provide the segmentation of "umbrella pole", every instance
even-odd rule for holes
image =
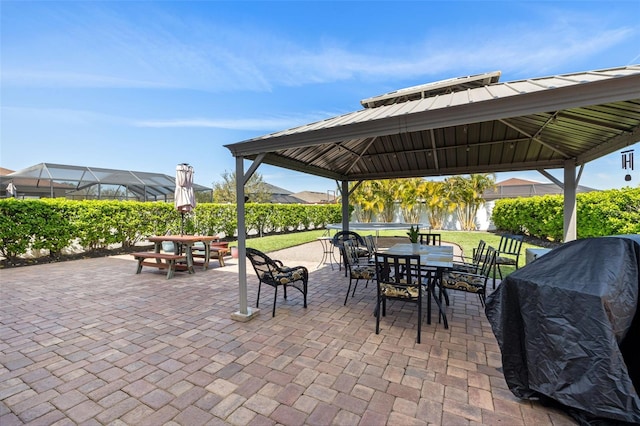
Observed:
[[[181,215],[181,235],[184,235],[184,213],[182,210]]]

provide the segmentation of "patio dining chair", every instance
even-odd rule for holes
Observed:
[[[492,247],[488,247],[477,273],[467,272],[455,270],[450,270],[442,274],[440,285],[440,300],[444,296],[447,300],[448,305],[447,290],[452,290],[468,292],[477,294],[483,308],[485,306],[486,292],[486,286],[496,259],[496,250]]]
[[[381,316],[386,316],[386,308],[388,300],[404,302],[416,305],[417,309],[417,335],[416,342],[420,344],[421,338],[422,308],[422,295],[423,291],[422,274],[419,255],[398,255],[382,253],[375,253],[375,259],[377,290],[377,298],[375,311],[376,319],[376,334],[379,334]]]
[[[274,296],[272,316],[275,316],[278,287],[283,287],[284,295],[284,299],[287,300],[287,287],[292,287],[303,293],[304,308],[307,308],[308,278],[309,275],[307,267],[301,266],[285,267],[281,261],[272,259],[262,252],[257,249],[246,247],[246,256],[250,261],[256,273],[259,280],[259,284],[256,305],[257,309],[259,306],[261,287],[263,283],[274,288]]]
[[[437,233],[438,234],[430,233],[420,233],[418,234],[419,238],[419,243],[422,245],[435,245],[440,246],[441,244],[441,234]]]
[[[479,267],[484,258],[485,251],[487,246],[485,241],[481,239],[478,244],[478,246],[473,249],[472,257],[467,257],[460,255],[460,261],[454,261],[452,269],[457,271],[473,273],[477,273]]]
[[[354,297],[358,282],[362,279],[366,281],[365,288],[367,287],[370,280],[374,279],[375,275],[375,266],[369,263],[367,259],[359,256],[359,246],[351,240],[345,240],[342,245],[341,253],[345,263],[345,267],[348,273],[349,280],[349,284],[345,298],[344,304],[345,306],[353,283],[353,290],[352,297]]]
[[[520,255],[524,237],[523,235],[512,235],[508,234],[502,236],[497,251],[493,274],[493,286],[495,289],[496,273],[496,268],[501,280],[504,278],[501,270],[500,265],[509,266],[513,266],[518,270],[519,257]]]
[[[369,253],[366,247],[366,243],[360,234],[353,231],[339,231],[333,236],[332,243],[335,247],[339,249],[341,259],[339,263],[339,268],[342,269],[343,264],[345,268],[345,278],[347,275],[347,268],[346,261],[343,256],[343,243],[348,240],[349,241],[355,242],[357,249],[357,257],[369,257]]]
[[[368,252],[368,262],[370,263],[374,263],[374,255],[377,250],[377,245],[376,238],[372,235],[366,235],[364,238],[365,242],[365,246]]]

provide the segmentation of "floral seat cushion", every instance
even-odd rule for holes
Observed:
[[[418,286],[396,286],[392,284],[386,283],[380,283],[380,290],[385,297],[398,298],[418,298],[419,294]]]
[[[496,263],[504,265],[516,265],[516,261],[514,258],[503,256],[497,256],[496,259]]]
[[[476,265],[469,263],[458,263],[454,262],[452,268],[450,268],[454,271],[469,273],[475,273],[478,269],[478,265]]]
[[[286,284],[297,281],[303,280],[305,276],[305,270],[302,268],[288,268],[284,267],[279,272],[272,275],[268,273],[264,273],[261,278],[267,281],[274,281],[280,284]]]
[[[449,272],[443,276],[442,283],[442,287],[476,293],[484,291],[484,287],[485,277],[480,275],[462,274],[454,272]]]
[[[351,279],[360,279],[371,280],[375,278],[375,266],[353,266],[351,270]]]

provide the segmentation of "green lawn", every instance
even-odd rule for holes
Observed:
[[[299,245],[313,241],[325,234],[325,230],[310,231],[279,235],[274,235],[257,238],[251,238],[247,239],[247,246],[252,247],[265,252],[269,252]],[[482,239],[489,245],[497,248],[500,240],[500,236],[491,232],[477,231],[438,231],[442,236],[442,241],[444,241],[456,243],[462,247],[465,256],[472,256],[473,248],[477,247],[479,240]],[[541,247],[524,242],[518,263],[521,268],[525,263],[525,250],[528,248],[539,248]],[[379,236],[406,236],[404,232],[396,231],[380,231]],[[507,274],[513,271],[514,267],[502,267],[501,269]],[[360,235],[366,235],[371,231],[363,231]],[[237,243],[232,243],[231,247]]]

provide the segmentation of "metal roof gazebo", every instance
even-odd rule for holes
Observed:
[[[341,183],[343,202],[343,228],[348,230],[348,182],[378,179],[439,176],[530,170],[537,170],[549,177],[548,169],[564,169],[564,238],[566,242],[576,238],[576,189],[585,163],[640,141],[640,65],[622,67],[498,83],[499,72],[452,79],[402,90],[363,100],[364,109],[336,117],[232,144],[225,145],[236,159],[236,176],[245,176],[237,181],[238,211],[238,228],[244,229],[244,182],[264,163],[336,180]],[[240,261],[240,316],[249,315],[246,304],[246,269]],[[239,231],[239,257],[244,258],[245,234]],[[245,174],[244,159],[254,161]]]

